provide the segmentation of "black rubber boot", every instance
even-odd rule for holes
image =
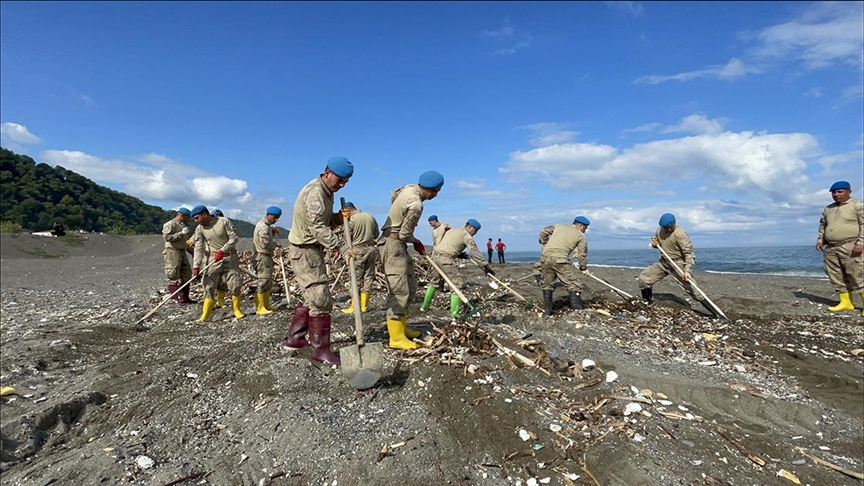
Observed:
[[[583,304],[580,292],[569,292],[569,301],[571,310],[579,310],[583,309]]]
[[[543,290],[544,303],[545,315],[549,316],[553,315],[553,290]]]
[[[324,362],[340,366],[341,362],[340,358],[333,354],[330,349],[331,315],[309,316],[309,341],[312,346],[313,350],[311,358],[315,361],[320,362]]]
[[[653,305],[652,288],[643,288],[645,289],[641,289],[641,294],[643,299],[647,304],[648,305]]]
[[[309,325],[309,311],[308,307],[302,305],[298,305],[292,318],[289,328],[288,334],[285,339],[284,346],[292,350],[302,349],[309,344],[305,338]]]

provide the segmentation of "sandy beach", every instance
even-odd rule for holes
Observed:
[[[312,364],[307,350],[291,355],[280,346],[298,295],[288,295],[289,306],[269,316],[254,317],[251,295],[244,296],[244,320],[222,313],[205,325],[195,323],[201,306],[164,305],[147,323],[148,331],[136,332],[133,324],[165,297],[160,236],[77,235],[66,239],[4,234],[0,240],[2,307],[0,384],[15,390],[2,398],[2,484],[400,484],[423,481],[429,484],[516,485],[549,479],[544,484],[792,484],[786,473],[809,485],[861,484],[855,475],[864,473],[864,324],[859,297],[854,300],[858,310],[834,314],[825,310],[837,299],[827,279],[695,273],[698,285],[731,319],[716,320],[668,277],[656,286],[654,307],[629,302],[597,281],[586,280],[585,311],[566,310],[566,291],[556,290],[556,314],[548,318],[538,311],[543,298],[527,264],[493,265],[498,277],[520,295],[491,287],[481,271],[469,269],[468,293],[478,313],[457,323],[447,315],[446,295],[438,294],[430,312],[408,316],[427,347],[411,352],[388,351],[384,374],[375,389],[354,391],[337,370]],[[374,293],[365,320],[367,342],[386,341],[383,291]],[[590,267],[594,275],[634,296],[638,295],[637,269]],[[352,344],[353,317],[334,312],[334,349]],[[344,276],[335,289],[338,308],[348,305]],[[528,364],[504,353],[499,345],[528,359]],[[596,365],[582,368],[585,358]]]

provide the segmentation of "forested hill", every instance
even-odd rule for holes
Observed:
[[[48,231],[55,221],[60,221],[68,232],[80,230],[118,234],[160,234],[163,224],[177,213],[146,204],[138,198],[101,186],[74,172],[59,166],[53,168],[45,163],[37,163],[30,157],[0,147],[0,220],[4,227],[15,225],[35,231]],[[240,237],[251,237],[255,226],[245,221],[231,219]]]

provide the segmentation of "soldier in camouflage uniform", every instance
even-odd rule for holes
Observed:
[[[212,216],[206,206],[200,205],[191,210],[192,216],[198,225],[193,238],[194,242],[193,275],[197,277],[201,267],[208,267],[202,276],[205,297],[201,316],[197,322],[203,322],[209,320],[216,303],[217,292],[221,282],[225,283],[231,297],[234,316],[239,319],[245,317],[240,308],[241,302],[241,289],[242,283],[239,273],[239,258],[236,247],[239,238],[232,224],[228,218]]]
[[[389,335],[389,347],[396,349],[414,349],[419,346],[409,339],[418,338],[420,333],[407,328],[407,309],[417,290],[417,281],[411,257],[407,251],[407,244],[411,243],[418,254],[425,255],[425,245],[413,235],[423,210],[423,201],[430,200],[437,196],[444,183],[443,175],[435,171],[427,171],[421,175],[417,184],[408,184],[391,191],[391,206],[382,230],[382,238],[378,245],[388,285],[388,300],[387,323]]]
[[[568,291],[570,308],[574,310],[583,308],[581,296],[582,286],[577,277],[576,270],[571,261],[571,255],[575,250],[579,268],[583,273],[587,273],[587,243],[584,234],[590,224],[589,220],[583,216],[577,216],[570,225],[561,224],[548,226],[540,230],[539,241],[543,248],[540,261],[541,269],[541,287],[544,298],[545,315],[553,315],[553,299],[554,285],[558,279],[564,284]]]
[[[346,207],[350,213],[349,226],[352,236],[352,246],[355,259],[356,278],[360,287],[359,292],[361,312],[367,312],[369,300],[375,277],[375,268],[378,257],[376,241],[380,234],[378,223],[372,215],[359,211],[352,202],[347,202]],[[352,296],[350,308],[342,309],[343,313],[349,314],[355,312],[357,305]]]
[[[469,219],[463,228],[452,229],[446,233],[442,241],[433,248],[433,258],[438,265],[457,289],[462,289],[464,282],[459,270],[458,255],[468,247],[470,261],[482,269],[488,275],[494,275],[493,271],[480,252],[473,238],[481,228],[481,224],[476,219]],[[461,300],[454,290],[450,298],[450,313],[453,318],[459,317]],[[421,311],[428,310],[435,292],[435,287],[430,285],[427,289]],[[445,280],[441,277],[441,281]]]
[[[255,295],[256,315],[264,315],[271,314],[273,310],[270,303],[270,297],[273,281],[273,258],[275,250],[280,246],[278,240],[278,229],[274,226],[283,212],[280,207],[274,206],[267,207],[265,216],[256,224],[253,235],[254,252],[252,261],[257,277],[257,290]]]
[[[192,277],[192,269],[186,254],[189,248],[187,241],[191,232],[187,224],[191,214],[188,209],[181,207],[173,218],[163,225],[162,234],[165,241],[163,254],[165,273],[169,281],[168,293],[172,294]],[[186,285],[173,299],[176,303],[185,304],[191,304],[196,303],[189,298],[190,285]]]
[[[440,223],[437,216],[433,214],[434,215],[429,216],[428,221],[429,224],[432,228],[433,248],[439,244],[443,238],[446,232],[452,228],[449,225]]]
[[[341,360],[330,351],[331,317],[333,303],[330,291],[325,261],[325,250],[338,251],[346,258],[351,258],[351,250],[334,230],[342,225],[343,219],[350,216],[348,211],[333,213],[334,194],[347,184],[354,171],[353,165],[346,157],[334,157],[329,159],[324,172],[304,186],[299,193],[294,206],[292,226],[289,233],[289,256],[295,277],[303,292],[303,302],[296,307],[284,345],[290,350],[297,350],[312,344],[312,360],[341,366]],[[309,340],[305,338],[308,330]]]
[[[851,196],[851,184],[847,181],[838,181],[831,186],[830,191],[834,202],[823,209],[819,224],[816,249],[823,252],[824,270],[841,301],[835,306],[828,307],[828,311],[835,312],[854,309],[852,298],[853,293],[860,294],[864,302],[864,204]]]

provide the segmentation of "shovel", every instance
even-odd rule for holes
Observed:
[[[358,390],[367,389],[375,385],[381,375],[383,366],[383,347],[381,343],[364,343],[360,301],[354,258],[351,258],[348,264],[351,282],[351,291],[354,307],[355,332],[357,344],[341,348],[340,355],[342,373],[353,387]],[[343,218],[344,237],[348,248],[352,248],[351,232],[347,219]],[[345,209],[345,197],[340,198],[341,208]]]
[[[711,299],[691,280],[688,282],[691,286],[694,289],[701,295],[714,311],[728,321],[729,319]],[[679,278],[684,282],[684,273],[665,251],[661,246],[657,246],[661,253],[676,271]]]
[[[284,254],[281,254],[279,261],[282,273],[282,281],[284,289],[285,295],[284,299],[280,306],[284,305],[286,307],[290,305],[290,297],[289,288],[285,271],[284,260]]]

